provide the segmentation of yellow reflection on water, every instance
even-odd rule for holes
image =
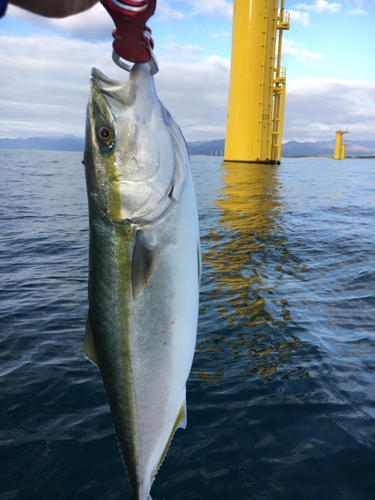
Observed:
[[[272,292],[277,288],[285,270],[289,271],[290,263],[287,254],[286,238],[283,231],[282,216],[285,209],[283,199],[280,193],[281,187],[279,179],[278,168],[274,166],[239,163],[224,163],[222,167],[224,171],[223,182],[216,204],[221,210],[219,221],[220,227],[213,226],[207,238],[210,240],[209,251],[204,253],[204,264],[210,268],[215,277],[216,286],[211,298],[217,301],[218,313],[229,321],[228,326],[233,326],[239,322],[248,325],[286,321],[290,319],[287,298],[274,298]]]
[[[198,345],[198,353],[208,353],[212,360],[217,362],[228,357],[228,345],[234,361],[239,361],[238,369],[243,370],[243,359],[250,363],[246,369],[261,378],[268,378],[277,372],[277,366],[289,356],[300,339],[290,336],[271,341],[263,335],[253,333],[250,339],[244,332],[263,325],[273,327],[286,327],[291,318],[285,283],[303,278],[304,265],[289,251],[283,218],[287,209],[282,193],[282,186],[279,179],[279,167],[275,166],[227,162],[223,164],[223,183],[215,203],[219,211],[204,239],[205,249],[203,256],[206,276],[212,285],[203,300],[207,304],[205,309],[216,313],[218,329],[240,327],[237,334],[229,339],[225,336],[204,339]],[[222,379],[226,369],[214,370],[196,372],[200,380],[216,382]]]

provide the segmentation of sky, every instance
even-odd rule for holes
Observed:
[[[290,29],[283,34],[282,66],[286,67],[286,97],[283,142],[335,140],[335,130],[349,128],[349,140],[375,140],[375,0],[343,0],[339,1],[307,0],[303,3],[285,0],[285,9],[291,13]],[[98,4],[87,12],[64,19],[46,19],[10,5],[4,18],[0,19],[0,138],[73,135],[84,137],[86,106],[90,89],[91,68],[96,67],[112,79],[127,80],[127,73],[114,64],[111,57],[113,21],[102,6]],[[229,85],[233,2],[229,0],[158,0],[155,14],[147,23],[151,29],[160,70],[154,78],[158,95],[182,129],[187,141],[200,141],[225,138],[225,132]]]

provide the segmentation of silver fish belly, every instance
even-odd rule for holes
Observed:
[[[135,65],[126,83],[111,80],[93,68],[91,92],[88,107],[84,161],[85,165],[90,221],[89,278],[89,312],[84,343],[85,354],[100,370],[106,390],[119,445],[127,472],[134,500],[148,500],[152,483],[176,429],[186,426],[186,384],[195,350],[200,272],[200,250],[197,208],[185,141],[179,128],[157,97],[148,65]]]

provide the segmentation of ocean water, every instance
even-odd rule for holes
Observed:
[[[199,210],[203,257],[200,315],[196,354],[187,387],[188,429],[177,431],[151,491],[153,500],[245,500],[260,499],[373,500],[375,496],[375,160],[283,159],[280,166],[225,164],[217,157],[191,157]],[[104,389],[98,370],[83,356],[82,347],[87,312],[88,222],[84,172],[79,152],[0,151],[0,290],[0,500],[100,500],[129,499],[130,491],[118,449]]]

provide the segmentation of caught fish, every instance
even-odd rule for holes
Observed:
[[[96,69],[92,69],[92,84],[88,107],[84,160],[88,195],[90,234],[89,267],[89,311],[84,344],[84,353],[100,370],[108,398],[120,450],[126,469],[134,500],[151,500],[149,491],[177,427],[186,427],[186,382],[191,368],[196,340],[200,270],[200,248],[197,209],[186,144],[179,127],[157,97],[149,65],[134,65],[127,82],[113,81]]]

